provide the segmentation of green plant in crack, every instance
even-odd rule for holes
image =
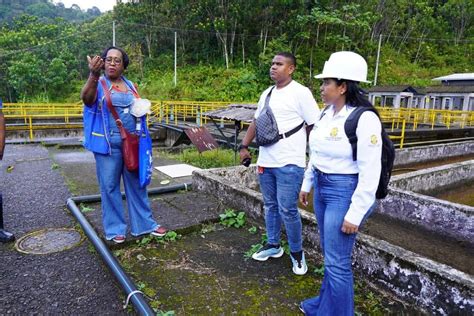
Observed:
[[[355,306],[357,311],[356,314],[381,315],[387,314],[387,310],[383,307],[382,302],[382,297],[375,295],[372,291],[363,289],[367,287],[365,285],[357,281],[354,285],[354,289],[355,297],[354,295]]]
[[[94,208],[89,207],[83,203],[80,203],[80,209],[82,213],[86,213],[91,212],[95,210]]]
[[[148,236],[144,237],[139,240],[135,242],[140,246],[146,246],[152,242],[152,241],[156,241],[157,243],[164,244],[168,242],[175,242],[181,238],[182,236],[174,231],[168,231],[165,235],[161,237],[153,236]]]
[[[140,239],[136,240],[136,244],[139,246],[146,246],[153,240],[153,236],[149,235],[151,236],[146,236]]]
[[[320,276],[324,276],[324,264],[319,267],[316,267],[313,271],[316,275]]]
[[[156,311],[155,311],[157,316],[173,316],[175,315],[175,311],[174,310],[163,312],[165,311],[158,310]]]
[[[245,225],[246,220],[244,212],[238,212],[238,214],[235,210],[231,209],[227,209],[226,208],[225,213],[219,215],[220,219],[220,224],[227,227],[232,227],[239,228]]]
[[[204,234],[216,231],[216,227],[214,223],[209,223],[211,224],[206,224],[202,225],[200,232],[200,234]]]
[[[51,166],[51,170],[56,170],[60,168],[60,165],[56,163],[53,163]]]
[[[262,248],[262,244],[260,243],[256,244],[251,245],[250,249],[244,253],[244,257],[246,261],[247,260],[251,258],[254,253],[258,251],[258,250]]]

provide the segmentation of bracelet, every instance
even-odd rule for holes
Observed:
[[[239,145],[238,149],[240,150],[244,149],[248,149],[249,147],[249,146],[241,144],[242,145]]]
[[[89,79],[91,79],[96,83],[98,82],[100,77],[96,77],[95,75],[91,74],[89,74]]]

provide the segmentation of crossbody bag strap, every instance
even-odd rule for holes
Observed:
[[[105,81],[106,80],[102,78],[100,81],[104,91],[105,96],[108,109],[109,109],[113,116],[119,129],[123,128],[123,124],[121,120],[120,119],[118,114],[113,106],[111,98],[111,94],[109,89]]]
[[[272,92],[275,87],[274,85],[270,90],[266,97],[265,101],[264,106],[262,109],[262,111],[264,107],[265,108],[269,107],[269,103]]]

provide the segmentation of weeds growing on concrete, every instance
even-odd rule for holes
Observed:
[[[232,209],[226,209],[224,214],[219,214],[220,220],[220,224],[227,227],[232,227],[239,228],[244,226],[246,222],[245,213],[243,212],[238,212]]]

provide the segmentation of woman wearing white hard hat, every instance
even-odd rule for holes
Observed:
[[[351,256],[357,232],[364,221],[372,212],[375,204],[375,195],[379,182],[381,167],[381,123],[377,114],[371,111],[362,112],[356,129],[357,143],[357,150],[354,157],[352,148],[345,131],[345,123],[350,114],[359,107],[369,107],[374,110],[372,105],[364,96],[363,92],[359,86],[359,82],[367,82],[367,64],[363,57],[353,52],[341,51],[332,54],[324,66],[323,72],[315,77],[323,80],[320,90],[322,99],[327,106],[316,123],[310,135],[310,159],[300,193],[300,201],[306,205],[308,194],[314,186],[314,208],[319,229],[321,246],[324,258],[324,276],[319,296],[304,300],[300,306],[301,311],[307,315],[354,315],[353,275],[351,265]]]

